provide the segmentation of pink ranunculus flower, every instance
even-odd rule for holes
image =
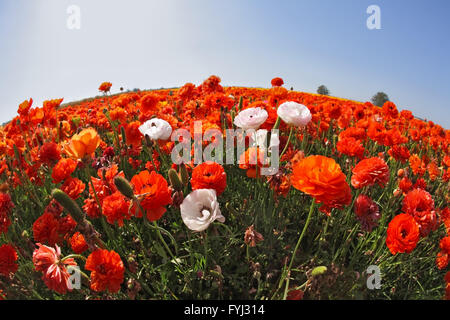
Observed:
[[[242,111],[238,113],[234,120],[234,124],[238,127],[245,130],[250,129],[257,129],[267,120],[268,116],[267,111],[261,108],[258,107],[254,108],[249,108]]]
[[[290,124],[296,126],[306,126],[311,120],[312,116],[310,110],[305,106],[301,104],[294,102],[285,102],[279,106],[277,110],[277,114],[285,123]]]
[[[43,272],[43,279],[48,288],[57,292],[57,293],[64,294],[71,290],[69,283],[70,274],[66,268],[66,266],[76,266],[77,264],[72,257],[62,261],[60,260],[61,252],[59,247],[55,245],[56,249],[37,243],[38,247],[33,253],[33,263],[37,271]]]

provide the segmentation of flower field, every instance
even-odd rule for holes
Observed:
[[[222,87],[220,78],[212,76],[199,85],[189,83],[180,88],[110,94],[112,83],[101,83],[102,96],[63,106],[63,99],[47,100],[38,108],[30,98],[19,105],[17,116],[0,130],[0,299],[290,299],[450,299],[450,211],[448,207],[450,170],[450,131],[432,122],[418,119],[408,110],[399,111],[394,103],[388,101],[382,106],[285,89],[281,78],[273,79],[269,88]],[[218,148],[214,152],[214,161],[197,161],[196,152],[221,145],[218,136],[195,143],[195,128],[200,120],[200,136],[212,130],[230,138],[227,129],[255,130],[253,134],[236,136],[246,143],[242,153],[233,146],[232,164]],[[174,149],[181,144],[191,147],[186,161],[174,163]],[[174,140],[174,132],[182,129],[193,138]]]

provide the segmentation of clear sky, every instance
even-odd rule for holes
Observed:
[[[0,0],[0,123],[11,119],[15,114],[19,103],[31,97],[35,100],[35,105],[40,106],[43,100],[64,97],[66,102],[96,95],[99,84],[105,80],[113,83],[112,92],[117,92],[121,86],[127,89],[142,89],[180,86],[187,82],[198,84],[212,74],[221,76],[223,85],[258,86],[268,87],[272,78],[278,75],[284,79],[286,88],[314,93],[319,85],[325,84],[335,96],[367,102],[378,91],[385,91],[400,109],[409,109],[417,116],[431,120],[450,129],[450,83],[450,0],[278,0],[157,0]],[[367,7],[374,4],[381,8],[381,30],[370,30],[366,27]],[[67,29],[68,5],[78,5],[81,11],[81,30]]]

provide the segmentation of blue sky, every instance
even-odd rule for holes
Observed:
[[[198,84],[212,74],[220,76],[224,85],[235,85],[268,87],[272,78],[278,75],[284,79],[286,87],[314,93],[319,85],[325,84],[333,95],[367,102],[378,91],[385,91],[400,109],[410,109],[417,116],[431,120],[450,129],[450,64],[449,60],[450,0],[415,1],[409,0],[283,0],[277,1],[255,0],[163,0],[159,1],[139,0],[118,1],[112,0],[0,0],[0,123],[11,119],[15,114],[19,103],[31,97],[35,100],[35,105],[41,105],[43,100],[64,97],[66,102],[96,95],[99,84],[104,81],[113,82],[113,93],[120,89],[174,87],[189,82]],[[381,8],[381,30],[370,30],[366,28],[367,7],[374,4]],[[78,5],[81,11],[81,30],[69,30],[65,24],[69,16],[66,11],[69,5]]]

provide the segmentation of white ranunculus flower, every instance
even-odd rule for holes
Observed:
[[[279,106],[277,110],[277,114],[285,123],[294,125],[295,126],[306,126],[310,122],[312,117],[309,109],[305,106],[301,104],[294,102],[285,102]]]
[[[139,127],[139,130],[144,136],[147,135],[153,140],[166,140],[170,138],[172,132],[172,128],[170,124],[166,121],[158,118],[154,118],[147,121]]]
[[[267,111],[261,108],[257,107],[258,108],[249,108],[242,111],[238,113],[234,120],[234,124],[238,127],[245,130],[250,129],[257,129],[265,122],[268,117]]]
[[[181,216],[183,221],[187,227],[191,230],[199,232],[208,228],[209,224],[215,220],[221,222],[225,222],[225,217],[221,213],[215,190],[211,189],[197,189],[192,192],[185,198],[180,206]]]

